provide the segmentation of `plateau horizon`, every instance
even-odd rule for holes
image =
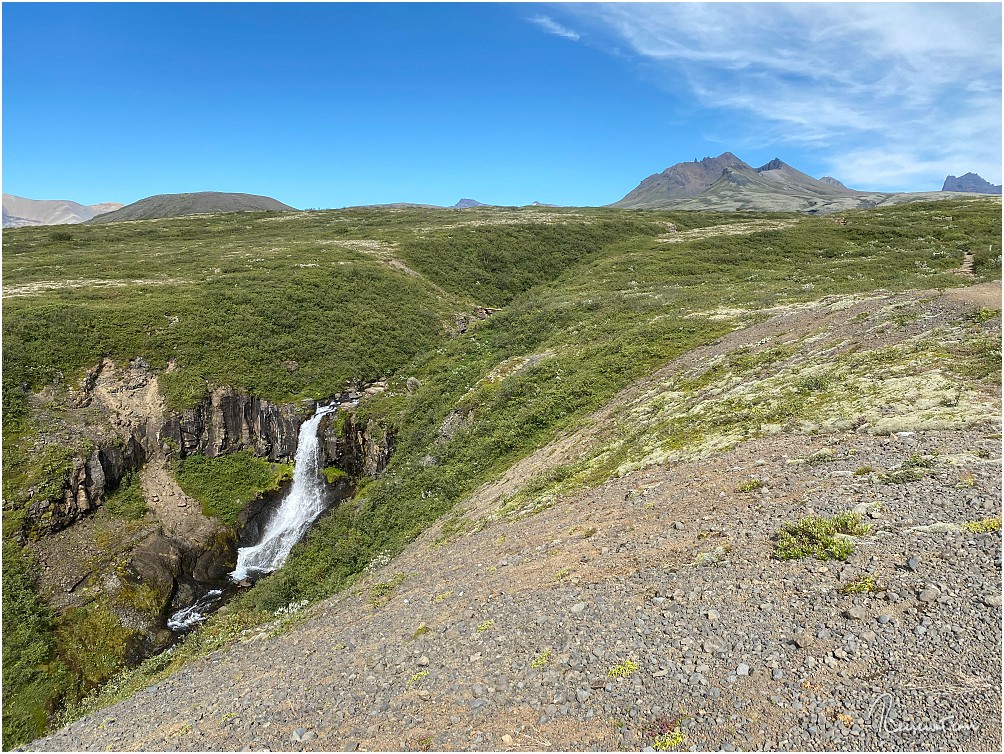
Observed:
[[[678,163],[647,178],[620,200],[604,206],[650,209],[660,208],[729,210],[752,209],[775,211],[805,211],[817,214],[890,201],[896,202],[945,197],[932,189],[928,192],[861,192],[828,175],[816,179],[775,157],[757,169],[727,151],[718,156]],[[288,211],[296,208],[267,196],[220,192],[195,192],[149,196],[126,206],[113,202],[85,206],[69,200],[36,200],[5,193],[3,197],[3,227],[112,222],[238,211]],[[550,207],[573,206],[535,201],[518,205],[500,205],[469,198],[462,198],[450,206],[403,201],[341,207],[336,209],[383,208],[465,209],[498,206]],[[943,182],[941,192],[1000,194],[1001,188],[970,172],[958,177],[949,174]],[[306,212],[337,208],[306,207]]]

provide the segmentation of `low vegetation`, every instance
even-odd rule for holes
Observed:
[[[552,655],[552,650],[548,649],[537,654],[530,663],[531,668],[536,669],[540,669],[546,666],[550,663]]]
[[[13,542],[5,541],[3,545],[3,579],[2,602],[3,644],[2,650],[3,700],[3,749],[8,750],[43,733],[47,722],[47,714],[51,713],[72,681],[70,673],[56,654],[56,645],[53,629],[56,623],[56,616],[35,593],[33,570],[29,557]]]
[[[963,530],[972,533],[985,533],[1000,532],[1002,524],[1001,517],[995,517],[976,521],[964,523],[962,526]]]
[[[388,391],[360,404],[357,417],[392,430],[396,449],[385,472],[317,522],[280,571],[261,580],[230,608],[190,635],[168,661],[157,658],[108,687],[122,692],[274,618],[274,611],[290,603],[320,599],[355,582],[377,556],[392,557],[434,521],[532,451],[574,428],[621,390],[672,359],[763,318],[770,307],[797,306],[826,296],[955,286],[968,282],[953,273],[964,250],[975,250],[976,281],[1000,279],[999,246],[1001,205],[993,200],[966,199],[846,213],[846,225],[825,217],[786,216],[791,226],[730,236],[705,235],[670,244],[659,241],[671,222],[682,231],[771,217],[763,213],[637,212],[607,209],[349,210],[288,215],[250,214],[76,227],[68,236],[30,227],[3,233],[4,537],[20,534],[30,491],[59,486],[74,453],[48,437],[40,408],[42,391],[65,390],[104,355],[123,362],[140,355],[157,370],[168,406],[179,410],[196,404],[211,386],[228,385],[274,401],[321,398],[340,392],[348,380],[388,379]],[[671,385],[652,402],[629,407],[612,418],[604,440],[516,493],[508,513],[527,516],[568,494],[640,467],[812,420],[842,401],[864,400],[877,388],[861,374],[912,380],[938,370],[973,382],[999,379],[1000,347],[983,329],[995,316],[991,311],[960,323],[952,346],[917,342],[906,348],[845,355],[825,375],[796,365],[797,344],[740,350]],[[231,523],[248,500],[282,482],[289,470],[240,453],[218,459],[188,458],[174,471],[183,487],[210,514]],[[5,660],[5,746],[8,690],[15,701],[23,688],[58,703],[42,675],[19,671],[8,686]],[[839,538],[814,543],[794,525],[784,552],[843,552]],[[108,501],[119,517],[143,516],[129,480]],[[761,387],[741,399],[714,392],[738,379]],[[51,653],[55,622],[28,622]],[[946,395],[945,411],[962,411],[971,396]],[[484,525],[457,516],[456,536]],[[20,722],[14,745],[39,732]],[[503,307],[482,322],[483,308]],[[8,571],[5,543],[5,629]]]
[[[865,576],[847,583],[838,590],[840,594],[846,595],[863,594],[880,591],[880,588],[873,576]]]
[[[670,718],[665,716],[661,716],[652,721],[647,727],[646,734],[651,740],[651,745],[654,750],[663,752],[677,750],[686,743],[687,739],[686,733],[682,727],[681,717]]]
[[[253,500],[265,493],[278,490],[281,484],[292,479],[292,468],[291,464],[271,463],[246,451],[241,451],[210,458],[197,454],[189,456],[179,462],[175,471],[175,477],[185,493],[199,501],[205,514],[217,518],[225,524],[234,524],[242,510]]]
[[[137,520],[142,519],[146,512],[146,503],[138,480],[133,472],[128,472],[119,485],[105,500],[105,507],[115,516],[130,520]]]
[[[391,599],[394,589],[402,583],[408,578],[408,574],[404,573],[397,573],[391,580],[379,583],[371,587],[368,594],[368,602],[372,607],[377,608],[384,606]]]
[[[607,677],[612,678],[618,678],[630,676],[638,670],[639,666],[637,662],[628,658],[622,662],[615,665],[608,669],[607,673]]]
[[[811,556],[821,560],[845,560],[855,550],[851,537],[866,534],[869,530],[869,526],[862,523],[859,515],[851,512],[845,512],[832,517],[817,516],[804,518],[794,523],[786,523],[777,534],[774,550],[774,557],[781,560],[798,559]]]

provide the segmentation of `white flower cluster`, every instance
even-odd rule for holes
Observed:
[[[280,608],[273,612],[274,617],[280,617],[294,615],[309,604],[308,600],[305,599],[299,602],[291,602],[286,606]]]
[[[392,558],[388,552],[384,551],[377,555],[371,562],[366,565],[364,570],[368,572],[373,572],[382,567],[390,563]]]

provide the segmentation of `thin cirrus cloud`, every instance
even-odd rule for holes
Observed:
[[[548,16],[542,15],[531,17],[530,21],[539,26],[547,32],[554,35],[575,41],[580,40],[581,35],[575,31],[564,26],[558,23]]]
[[[747,148],[794,144],[817,151],[843,181],[860,188],[921,190],[948,173],[975,170],[994,182],[1001,180],[1001,5],[988,3],[913,4],[901,3],[788,3],[768,4],[724,3],[602,3],[564,7],[578,26],[591,29],[590,40],[601,39],[610,51],[621,56],[624,48],[658,84],[680,99],[694,98],[700,106],[733,113],[712,126],[712,139]]]

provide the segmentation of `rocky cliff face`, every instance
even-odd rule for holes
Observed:
[[[106,492],[116,487],[128,471],[138,469],[147,458],[141,436],[132,434],[124,439],[113,440],[110,444],[99,445],[87,455],[80,454],[73,456],[71,469],[63,481],[61,491],[54,496],[34,495],[27,508],[25,531],[36,537],[48,535],[70,526],[82,515],[92,511],[103,502]]]
[[[217,388],[199,405],[180,413],[165,414],[156,411],[146,416],[128,401],[131,394],[151,390],[156,394],[156,384],[143,364],[118,373],[113,365],[101,364],[86,375],[79,390],[71,392],[71,399],[78,408],[91,405],[94,400],[108,402],[111,395],[118,402],[109,413],[111,427],[93,440],[93,451],[75,454],[61,487],[48,494],[36,494],[27,507],[25,533],[37,538],[58,532],[97,508],[126,475],[162,453],[169,458],[183,458],[196,453],[212,457],[244,449],[272,461],[292,462],[297,450],[299,429],[304,419],[316,410],[316,401],[309,400],[296,404],[277,404],[227,388]],[[362,427],[351,413],[342,418],[322,423],[327,464],[339,467],[351,477],[375,476],[387,465],[393,442],[387,431],[371,422]],[[332,397],[348,411],[363,396],[381,391],[386,385],[382,383]]]
[[[393,449],[393,438],[391,433],[386,427],[382,427],[371,420],[362,423],[355,414],[350,412],[341,417],[337,413],[332,417],[326,417],[321,421],[322,443],[326,464],[337,467],[353,478],[377,476],[386,467]]]
[[[183,458],[198,452],[210,458],[239,450],[247,450],[271,461],[291,462],[296,454],[300,426],[317,408],[317,401],[306,400],[296,404],[276,404],[226,388],[218,388],[198,406],[180,413],[173,412],[158,432],[158,440],[169,457]],[[382,471],[389,457],[390,441],[386,431],[373,425],[359,426],[353,414],[338,418],[357,403],[359,398],[385,389],[385,383],[377,383],[364,389],[352,390],[333,396],[331,401],[345,408],[322,422],[327,463],[342,468],[349,476],[374,475]]]
[[[248,450],[271,461],[289,462],[295,456],[300,423],[316,409],[316,401],[305,401],[299,404],[274,404],[256,397],[243,394],[229,388],[217,388],[202,403],[181,413],[173,412],[157,433],[167,455],[183,458],[198,452],[210,458],[238,450]]]

